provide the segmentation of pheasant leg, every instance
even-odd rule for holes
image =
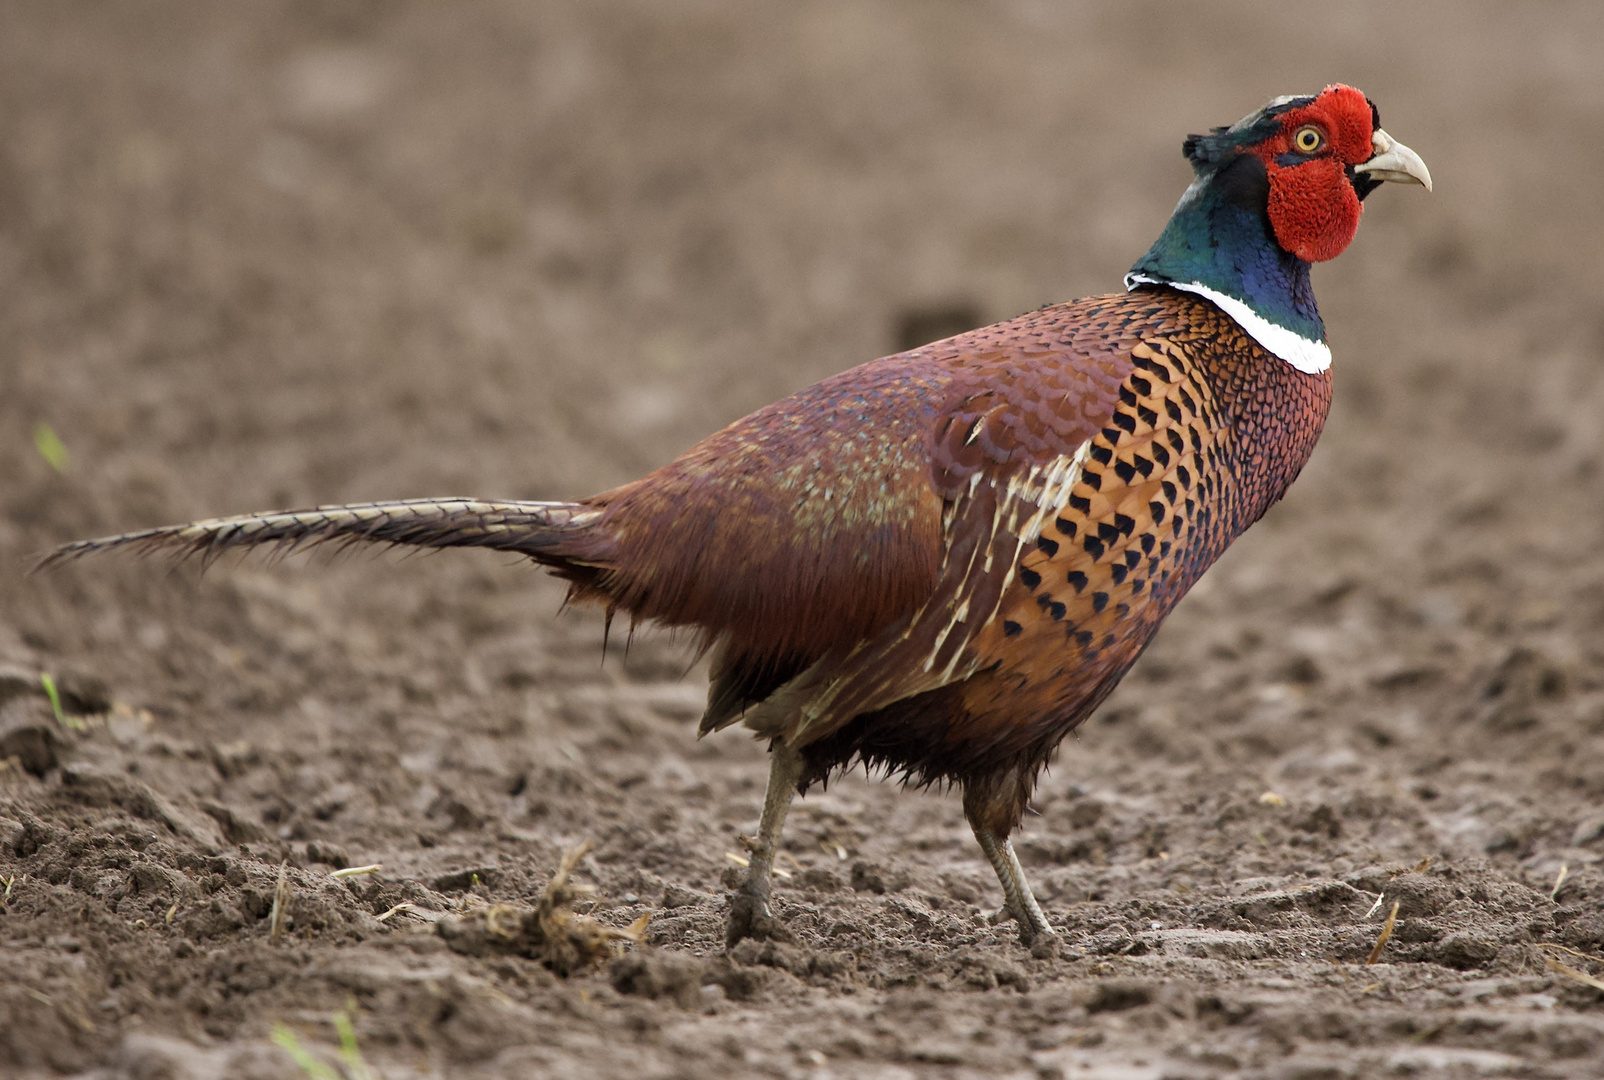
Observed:
[[[1057,936],[1050,926],[1031,889],[1009,839],[984,826],[973,826],[974,834],[995,870],[1005,895],[1005,907],[1018,923],[1021,942],[1028,946],[1055,940]]]
[[[803,771],[802,754],[780,739],[771,746],[771,766],[765,802],[757,837],[752,846],[747,877],[732,899],[726,933],[726,946],[732,947],[744,938],[790,940],[792,935],[771,913],[769,903],[771,873],[783,825]]]

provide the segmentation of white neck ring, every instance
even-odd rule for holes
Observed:
[[[1309,374],[1320,374],[1329,369],[1333,358],[1326,342],[1305,338],[1286,328],[1271,322],[1256,312],[1243,301],[1196,282],[1163,281],[1133,272],[1124,278],[1128,290],[1140,284],[1159,284],[1200,295],[1216,305],[1264,348],[1300,371]]]

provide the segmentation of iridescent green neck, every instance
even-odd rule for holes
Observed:
[[[1237,154],[1219,168],[1205,168],[1183,196],[1158,240],[1126,276],[1128,288],[1150,283],[1170,284],[1206,295],[1212,293],[1237,303],[1220,303],[1264,345],[1304,370],[1323,370],[1329,361],[1324,329],[1312,291],[1308,265],[1277,244],[1267,213],[1268,179],[1262,162],[1252,154]],[[1263,335],[1234,307],[1238,306],[1270,326]]]

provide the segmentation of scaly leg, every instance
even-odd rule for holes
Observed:
[[[1053,942],[1057,936],[1050,926],[1031,889],[1009,839],[999,835],[991,829],[971,822],[974,834],[995,870],[1005,894],[1005,906],[1018,922],[1021,941],[1027,946],[1034,946],[1039,942]]]
[[[802,754],[780,738],[771,745],[771,766],[765,802],[756,840],[752,847],[747,878],[732,900],[726,932],[726,946],[732,947],[744,938],[791,940],[790,932],[772,916],[769,906],[770,878],[783,824],[805,767]]]

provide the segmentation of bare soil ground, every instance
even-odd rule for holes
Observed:
[[[1604,1076],[1604,992],[1552,967],[1604,977],[1604,927],[1604,201],[1604,9],[1595,4],[1219,4],[571,2],[286,3],[5,4],[0,14],[0,901],[0,1074],[157,1078],[305,1076],[269,1034],[283,1022],[308,1054],[335,1061],[334,1014],[347,1010],[367,1063],[385,1076],[1291,1078]],[[1338,402],[1319,454],[1290,496],[1204,579],[1112,702],[1062,749],[1021,849],[1068,950],[1035,960],[987,917],[1001,897],[953,799],[852,776],[797,806],[778,903],[800,944],[721,949],[731,853],[758,818],[765,754],[740,734],[694,739],[704,677],[677,642],[645,634],[603,656],[599,616],[557,612],[562,591],[523,564],[476,554],[230,563],[198,576],[121,558],[26,578],[32,556],[71,537],[267,507],[420,495],[574,497],[629,479],[754,406],[922,335],[1116,287],[1186,184],[1181,136],[1336,79],[1362,86],[1433,170],[1438,192],[1380,191],[1352,251],[1316,274],[1337,360]],[[566,979],[484,935],[485,913],[534,904],[566,848],[594,841],[574,875],[611,926],[651,914],[647,945]],[[290,893],[281,941],[269,929],[281,864]],[[66,446],[60,471],[33,444],[42,423]],[[1378,964],[1365,965],[1394,902],[1399,916]],[[39,672],[55,676],[64,724],[40,689]]]

